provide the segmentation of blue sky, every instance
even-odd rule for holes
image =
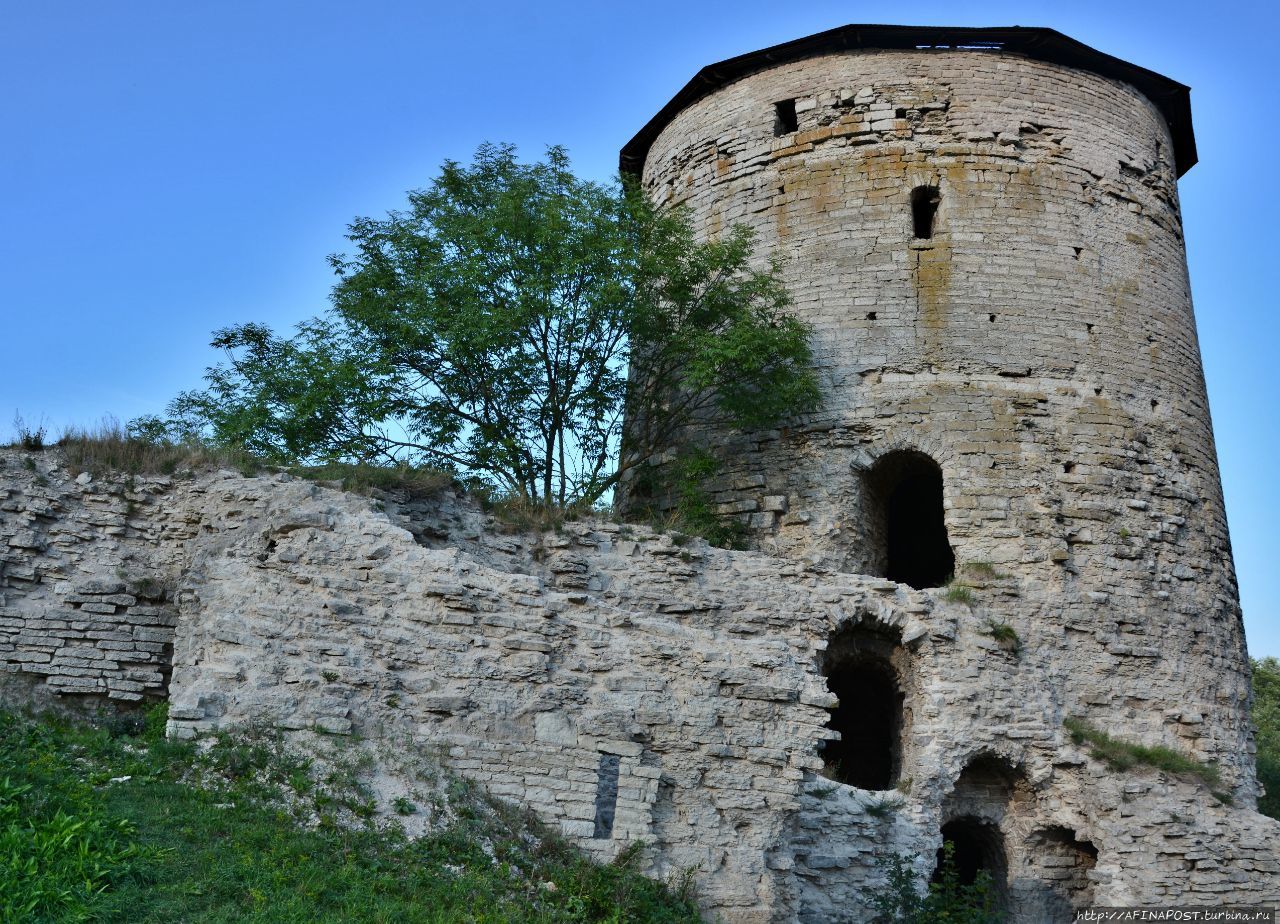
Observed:
[[[605,179],[615,172],[617,149],[703,64],[849,22],[1046,26],[1190,85],[1201,162],[1180,182],[1192,282],[1251,653],[1280,656],[1280,571],[1275,560],[1280,493],[1270,465],[1280,454],[1275,360],[1280,333],[1268,269],[1275,262],[1273,180],[1280,110],[1271,61],[1280,16],[1261,3],[1120,3],[808,2],[486,3],[378,2],[41,2],[10,4],[0,25],[0,254],[6,278],[0,293],[0,432],[15,409],[52,427],[156,411],[218,358],[206,345],[213,328],[255,319],[282,329],[323,309],[332,278],[323,257],[343,248],[346,222],[401,206],[405,190],[427,184],[444,158],[466,159],[482,140],[511,141],[532,155],[551,143],[567,145],[579,174]]]

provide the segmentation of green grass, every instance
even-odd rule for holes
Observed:
[[[111,473],[171,475],[183,470],[198,471],[219,468],[231,468],[250,475],[260,468],[259,463],[246,453],[227,449],[218,449],[195,441],[177,442],[151,440],[132,435],[116,420],[109,418],[90,428],[71,427],[65,430],[56,445],[61,452],[64,465],[73,476],[86,471],[95,476]]]
[[[454,482],[451,474],[432,468],[404,465],[386,466],[335,462],[322,465],[306,466],[293,466],[283,469],[291,474],[308,480],[338,482],[345,491],[367,494],[375,489],[387,491],[400,490],[413,496],[432,497],[448,487]]]
[[[1008,624],[988,619],[986,627],[985,634],[989,635],[1003,649],[1015,655],[1019,654],[1021,650],[1021,641],[1015,629]]]
[[[1152,746],[1142,745],[1115,738],[1077,718],[1066,718],[1063,723],[1075,745],[1087,744],[1092,754],[1114,770],[1123,771],[1139,766],[1146,766],[1178,775],[1195,777],[1213,788],[1220,784],[1220,773],[1217,767],[1200,762],[1182,753],[1161,745]],[[1229,801],[1225,794],[1214,793],[1222,801]]]
[[[955,603],[973,606],[976,600],[973,590],[970,586],[954,578],[945,585],[943,599],[949,603]]]
[[[108,728],[0,714],[0,920],[139,922],[443,922],[690,922],[699,920],[686,888],[669,888],[636,873],[637,846],[612,865],[595,864],[541,828],[526,812],[489,801],[463,780],[446,785],[446,803],[435,817],[453,819],[415,841],[394,824],[359,821],[373,801],[359,786],[359,759],[324,775],[307,759],[290,756],[270,736],[222,737],[207,749],[163,740],[157,733],[164,714],[154,714],[141,736],[124,735],[128,722]]]

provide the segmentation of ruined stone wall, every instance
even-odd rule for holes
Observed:
[[[1019,921],[1029,921],[1057,895],[1069,855],[1059,845],[1064,832],[1098,852],[1088,883],[1100,903],[1280,899],[1280,862],[1272,845],[1280,824],[1221,804],[1203,784],[1149,772],[1117,775],[1071,744],[1061,727],[1074,678],[1095,676],[1087,659],[1053,643],[1054,630],[1034,632],[1016,657],[986,634],[997,587],[982,590],[974,606],[946,603],[941,594],[759,554],[726,552],[617,524],[587,522],[542,536],[503,536],[455,497],[443,497],[443,516],[385,501],[385,508],[303,483],[233,480],[222,493],[256,514],[240,528],[205,535],[185,583],[171,706],[175,733],[186,735],[248,721],[376,735],[407,749],[436,749],[495,794],[529,805],[582,847],[608,858],[634,838],[652,842],[650,873],[666,876],[693,867],[705,907],[731,921],[862,920],[858,897],[876,877],[875,857],[894,850],[913,853],[927,872],[961,772],[982,754],[1004,762],[1018,796],[992,809],[1009,845],[1011,890],[1022,899]],[[830,696],[818,666],[829,639],[847,625],[875,626],[896,633],[913,673],[910,734],[904,745],[901,791],[869,793],[820,775]],[[611,796],[610,764],[618,772],[613,830],[601,837],[599,806]],[[1228,785],[1247,794],[1253,785],[1238,775]]]
[[[0,451],[0,686],[9,701],[30,701],[40,706],[75,704],[93,709],[159,699],[166,696],[177,613],[172,598],[180,567],[173,556],[177,542],[191,534],[190,525],[165,518],[155,505],[173,486],[170,478],[93,478],[91,474],[69,472],[53,454]]]
[[[1247,662],[1215,453],[1190,300],[1169,131],[1157,109],[1133,87],[1093,74],[998,51],[932,50],[831,53],[762,70],[708,94],[674,117],[652,144],[642,178],[657,202],[686,205],[705,236],[742,222],[756,231],[760,255],[780,256],[796,314],[809,321],[826,404],[815,416],[781,430],[744,434],[704,427],[689,439],[719,447],[724,475],[708,486],[723,512],[738,514],[755,529],[757,547],[779,556],[821,561],[851,573],[877,573],[884,560],[866,476],[876,461],[899,449],[919,450],[942,466],[947,530],[962,580],[974,565],[1010,576],[990,604],[993,615],[1052,655],[1043,680],[1064,708],[1153,741],[1177,741],[1203,759],[1241,768],[1249,753]],[[940,199],[931,239],[914,238],[910,193],[919,186],[936,186]],[[775,102],[794,99],[798,128],[775,136]],[[1071,664],[1093,664],[1083,675],[1065,676]]]
[[[185,737],[253,722],[374,739],[406,753],[435,755],[501,797],[524,803],[576,843],[604,859],[642,838],[649,872],[660,877],[693,868],[703,906],[727,921],[863,921],[860,895],[880,877],[875,858],[896,851],[913,854],[927,876],[946,821],[960,801],[1000,826],[1009,859],[1009,890],[1019,922],[1052,921],[1043,910],[1080,904],[1085,889],[1098,903],[1280,901],[1280,823],[1220,803],[1202,783],[1150,771],[1113,772],[1070,743],[1060,721],[1079,700],[1072,684],[1098,685],[1109,668],[1058,642],[1062,627],[1033,627],[1017,655],[989,637],[986,620],[1014,585],[996,580],[968,604],[811,562],[721,550],[613,522],[577,522],[545,535],[512,535],[450,491],[426,502],[389,494],[372,500],[280,475],[248,478],[227,472],[178,479],[100,479],[81,485],[50,456],[35,456],[35,472],[11,451],[0,474],[6,536],[31,528],[45,540],[9,547],[3,619],[85,607],[89,582],[121,580],[126,589],[93,585],[120,610],[92,615],[150,628],[116,570],[149,575],[166,590],[156,607],[177,615],[170,692],[171,734]],[[821,748],[834,699],[820,670],[829,640],[848,627],[870,628],[895,638],[912,677],[899,786],[879,793],[824,778]],[[111,694],[113,673],[95,675],[92,691],[40,669],[30,675],[63,700]],[[67,628],[33,625],[18,644],[58,659]],[[1241,762],[1225,784],[1246,798],[1253,785]],[[995,763],[1001,784],[974,783],[974,767]],[[1130,696],[1156,695],[1139,684]]]

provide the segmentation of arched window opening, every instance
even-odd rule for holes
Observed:
[[[1055,919],[1068,920],[1078,911],[1093,904],[1093,882],[1089,874],[1097,865],[1098,849],[1088,840],[1080,837],[1071,829],[1060,826],[1053,826],[1035,831],[1028,840],[1025,855],[1025,871],[1019,876],[1028,883],[1029,904],[1050,910]]]
[[[890,790],[900,777],[902,766],[902,749],[907,723],[904,707],[905,694],[900,679],[905,668],[906,654],[893,636],[864,627],[854,627],[837,634],[830,642],[822,663],[829,689],[840,701],[830,712],[828,727],[840,735],[840,739],[824,742],[823,755],[827,775],[849,785],[868,790]]]
[[[953,788],[944,801],[942,835],[944,845],[951,842],[953,860],[959,884],[972,884],[983,871],[990,877],[995,906],[1003,911],[1012,903],[1008,855],[1002,830],[1019,830],[1019,818],[1034,801],[1022,770],[996,754],[984,753],[972,758],[959,775]],[[939,850],[933,881],[941,881],[944,852]]]
[[[937,187],[929,185],[914,188],[910,196],[913,224],[913,236],[917,239],[930,239],[933,235],[934,221],[940,202],[940,193]]]
[[[917,589],[942,586],[954,573],[955,559],[947,534],[944,517],[942,472],[936,463],[922,452],[904,451],[889,454],[877,462],[867,477],[870,501],[869,524],[872,541],[877,545],[870,556],[877,570],[885,577]]]
[[[985,872],[990,878],[997,906],[1003,906],[1007,889],[1008,869],[1002,834],[993,823],[971,816],[951,820],[942,826],[944,848],[938,850],[933,882],[941,882],[943,875],[946,843],[952,844],[952,858],[960,885],[972,885],[980,873]]]

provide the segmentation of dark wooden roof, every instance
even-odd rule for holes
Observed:
[[[876,25],[848,25],[738,56],[703,68],[621,149],[620,166],[624,173],[640,174],[653,140],[678,113],[701,98],[745,76],[786,62],[849,49],[903,49],[936,48],[980,49],[1014,54],[1089,71],[1127,83],[1143,93],[1163,114],[1171,131],[1178,176],[1182,175],[1197,162],[1188,87],[1159,74],[1098,51],[1052,29],[1031,27],[936,27]]]

